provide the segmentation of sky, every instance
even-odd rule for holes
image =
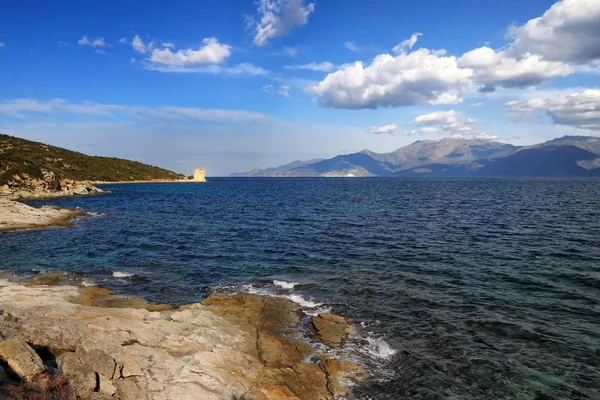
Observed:
[[[91,154],[129,158],[189,174],[196,168],[206,168],[209,177],[315,158],[323,158],[364,150],[388,152],[418,140],[454,137],[491,139],[524,146],[566,135],[600,136],[600,0],[519,0],[487,1],[473,0],[400,2],[396,0],[153,0],[104,0],[99,2],[30,0],[0,0],[0,132]]]

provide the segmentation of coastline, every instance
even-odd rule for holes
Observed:
[[[88,213],[81,210],[48,206],[44,206],[39,208],[35,208],[10,198],[4,198],[0,197],[0,233],[4,232],[28,229],[43,228],[54,226],[63,226],[65,227],[72,226],[71,220],[77,217],[88,215]],[[30,200],[35,198],[29,198]]]
[[[138,298],[119,296],[103,288],[60,285],[61,274],[57,272],[41,275],[26,283],[0,279],[0,305],[3,317],[0,321],[0,330],[6,342],[28,344],[50,361],[54,358],[70,385],[70,390],[83,398],[104,398],[165,400],[170,399],[205,399],[226,400],[246,398],[256,400],[279,399],[322,400],[349,396],[353,382],[359,382],[366,374],[355,363],[335,357],[335,350],[355,328],[341,317],[329,314],[310,317],[303,312],[298,304],[286,299],[250,294],[213,294],[201,303],[185,305],[176,309],[168,305],[155,305]],[[308,325],[312,341],[320,342],[318,346],[302,336]]]

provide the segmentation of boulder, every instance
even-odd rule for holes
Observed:
[[[344,340],[352,331],[352,326],[347,323],[343,317],[332,314],[322,313],[313,317],[312,320],[317,338],[322,342],[332,348],[339,348]]]
[[[46,369],[42,361],[35,351],[24,341],[16,338],[12,338],[1,342],[0,343],[0,357],[6,361],[13,372],[22,378],[30,377],[44,372]]]
[[[72,352],[65,352],[57,358],[57,364],[67,378],[71,387],[80,398],[85,398],[93,393],[96,389],[97,383],[96,374],[83,364],[78,356]]]
[[[144,394],[136,383],[130,380],[124,379],[120,379],[114,382],[116,389],[116,395],[118,399],[123,400],[147,400],[146,394]]]
[[[105,351],[99,348],[95,348],[87,349],[83,346],[78,346],[76,353],[79,357],[82,363],[88,367],[93,371],[101,375],[110,380],[114,377],[117,370],[117,362],[112,356]]]

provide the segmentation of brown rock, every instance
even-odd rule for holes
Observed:
[[[85,398],[90,395],[95,391],[97,383],[96,378],[96,374],[83,364],[77,355],[72,352],[65,352],[57,358],[57,364],[69,381],[70,385],[78,396]]]
[[[115,380],[114,384],[116,388],[116,395],[118,399],[123,400],[147,400],[147,396],[143,393],[135,382],[125,379],[120,379],[116,381]]]
[[[105,394],[109,396],[113,396],[116,392],[116,388],[111,381],[103,375],[99,374],[99,392]]]
[[[346,322],[344,318],[336,315],[322,313],[312,318],[312,320],[316,335],[319,340],[325,344],[333,348],[337,348],[340,347],[343,341],[352,331],[352,327]]]
[[[123,356],[120,361],[121,361],[123,366],[121,370],[121,376],[124,378],[135,376],[143,376],[143,372],[141,368],[135,358],[131,356]]]
[[[46,369],[37,353],[25,342],[17,338],[13,338],[0,342],[0,357],[6,361],[13,372],[14,372],[21,378],[34,376],[45,371]]]

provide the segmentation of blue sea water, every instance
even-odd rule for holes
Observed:
[[[328,309],[355,320],[364,339],[351,344],[356,354],[362,354],[374,378],[354,390],[357,399],[600,399],[600,180],[407,179],[381,178],[339,179],[222,179],[206,183],[105,185],[113,194],[83,198],[69,198],[31,203],[78,207],[99,214],[77,220],[75,228],[56,228],[5,233],[0,236],[0,267],[23,273],[42,270],[68,270],[122,293],[146,297],[153,301],[181,304],[199,301],[215,290],[269,293],[293,298],[312,312]]]

